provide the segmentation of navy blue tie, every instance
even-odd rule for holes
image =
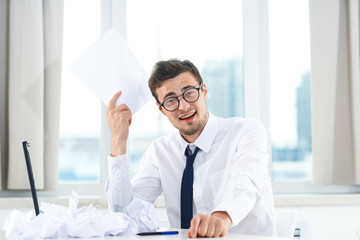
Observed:
[[[193,216],[193,181],[194,177],[193,168],[193,163],[197,153],[200,150],[197,146],[193,154],[191,154],[191,152],[188,145],[188,147],[185,152],[186,160],[186,166],[184,170],[182,179],[181,188],[181,228],[188,229],[190,226],[190,222]]]

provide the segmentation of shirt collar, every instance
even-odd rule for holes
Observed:
[[[207,122],[203,130],[199,136],[193,144],[200,148],[203,151],[207,153],[209,152],[212,144],[215,138],[218,127],[218,119],[209,112],[209,117]],[[177,135],[180,142],[181,147],[181,151],[184,153],[186,148],[189,144],[188,142],[184,140],[180,133],[178,131]]]

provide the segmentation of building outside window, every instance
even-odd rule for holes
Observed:
[[[310,74],[310,43],[309,16],[308,1],[292,0],[293,1],[279,0],[269,0],[269,33],[270,65],[271,125],[272,159],[272,176],[274,181],[312,181],[311,117]]]

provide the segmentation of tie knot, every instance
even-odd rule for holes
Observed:
[[[190,146],[189,144],[185,151],[185,155],[187,160],[186,165],[188,166],[192,166],[195,158],[199,150],[199,149],[197,146],[192,154],[190,147]]]
[[[184,153],[186,157],[197,153],[194,152],[197,152],[199,149],[196,145],[190,144],[186,147],[185,152],[186,153]]]

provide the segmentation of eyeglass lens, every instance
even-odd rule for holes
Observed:
[[[191,103],[196,102],[199,96],[199,92],[198,89],[194,88],[190,88],[183,92],[182,96],[187,102]],[[179,98],[181,96],[176,97],[173,97],[166,99],[163,105],[165,108],[166,109],[170,111],[173,111],[177,109],[179,105]]]

